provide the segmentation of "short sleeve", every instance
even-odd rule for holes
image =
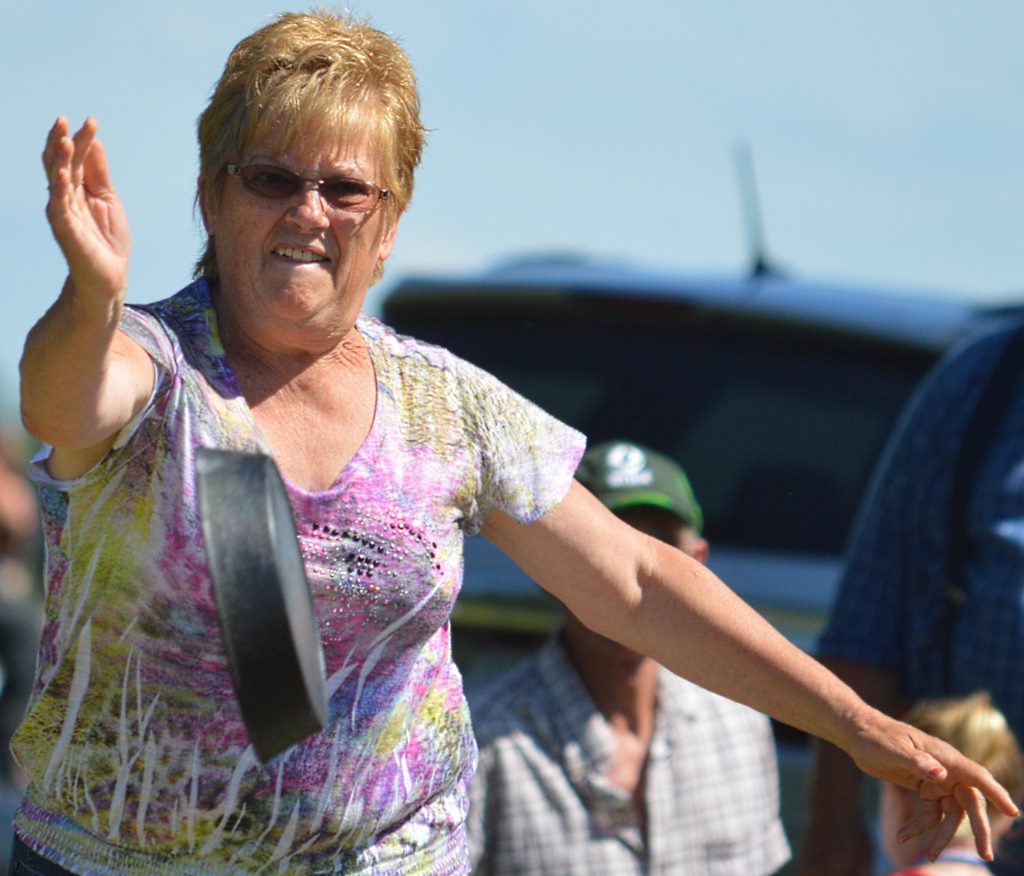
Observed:
[[[176,350],[165,328],[157,317],[145,309],[129,305],[123,309],[119,329],[143,347],[153,360],[162,377],[172,375],[176,369]]]
[[[119,327],[124,333],[142,346],[149,355],[154,367],[154,386],[149,398],[138,414],[120,430],[112,446],[112,450],[116,451],[126,446],[152,411],[156,400],[166,392],[172,382],[174,370],[174,349],[163,328],[155,317],[129,305],[123,309]],[[52,451],[50,445],[43,445],[29,462],[28,475],[35,483],[62,491],[70,489],[76,480],[58,480],[49,475],[46,463]]]
[[[475,508],[465,523],[466,533],[477,533],[491,510],[498,509],[521,523],[532,523],[557,505],[566,495],[586,444],[583,434],[561,422],[480,368],[463,361],[458,379],[461,402],[468,415],[469,439],[476,446],[479,463],[479,493]]]

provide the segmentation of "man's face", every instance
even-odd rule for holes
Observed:
[[[629,525],[646,534],[678,549],[701,562],[706,561],[707,551],[707,544],[694,530],[673,513],[662,508],[646,505],[639,505],[621,509],[615,512],[617,516]]]

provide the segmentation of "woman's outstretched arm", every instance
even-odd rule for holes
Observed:
[[[490,513],[483,533],[543,587],[594,630],[652,657],[682,677],[830,742],[847,752],[865,773],[916,791],[922,808],[904,831],[913,836],[940,825],[931,848],[935,853],[947,843],[964,813],[971,819],[980,855],[991,858],[992,846],[985,799],[1013,817],[1018,811],[1007,792],[987,771],[945,743],[868,706],[851,688],[781,635],[706,568],[675,549],[629,528],[577,483],[561,504],[533,524],[521,525],[500,512]]]

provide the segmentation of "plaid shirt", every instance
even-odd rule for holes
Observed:
[[[774,873],[790,856],[779,815],[777,766],[770,725],[765,716],[711,693],[662,670],[659,679],[657,716],[644,774],[648,832],[645,839],[626,794],[609,783],[606,777],[613,749],[612,733],[584,688],[556,636],[535,657],[498,682],[474,706],[474,725],[481,751],[479,769],[472,783],[468,832],[474,872],[510,876],[600,876],[604,874],[732,874],[746,876]]]
[[[853,532],[845,573],[828,625],[819,644],[819,655],[842,658],[896,672],[903,697],[908,704],[919,698],[942,695],[946,534],[953,470],[974,400],[985,388],[998,355],[1017,322],[980,336],[957,349],[932,372],[912,400],[886,451]],[[953,695],[988,689],[1020,739],[1024,740],[1024,667],[1020,658],[1024,639],[1024,391],[1018,391],[1001,424],[969,498],[965,582],[968,598],[959,613],[953,639]]]
[[[906,705],[920,698],[988,690],[1020,740],[1024,740],[1024,666],[1020,657],[1024,640],[1024,387],[1019,387],[1006,412],[968,498],[966,564],[963,575],[967,599],[959,611],[952,639],[952,690],[944,691],[943,664],[945,562],[949,507],[954,467],[974,402],[987,385],[1001,349],[1020,324],[1015,320],[974,338],[954,350],[933,370],[912,399],[880,464],[851,538],[845,573],[828,624],[818,646],[819,655],[841,658],[895,672]],[[999,845],[993,873],[1024,875],[1024,824],[1017,824]]]

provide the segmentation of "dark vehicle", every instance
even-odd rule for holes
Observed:
[[[912,389],[944,350],[998,313],[952,299],[866,291],[797,281],[765,272],[746,278],[698,277],[576,260],[514,262],[479,275],[411,278],[397,285],[383,301],[383,319],[402,332],[443,345],[487,370],[559,418],[584,432],[591,442],[627,437],[666,453],[684,464],[704,510],[713,570],[797,645],[811,650],[836,590],[847,533],[882,447]],[[453,619],[456,656],[464,673],[471,706],[475,690],[530,649],[558,617],[552,605],[526,577],[483,539],[467,540],[465,582]],[[787,828],[794,839],[802,827],[805,744],[794,731],[778,727]]]

